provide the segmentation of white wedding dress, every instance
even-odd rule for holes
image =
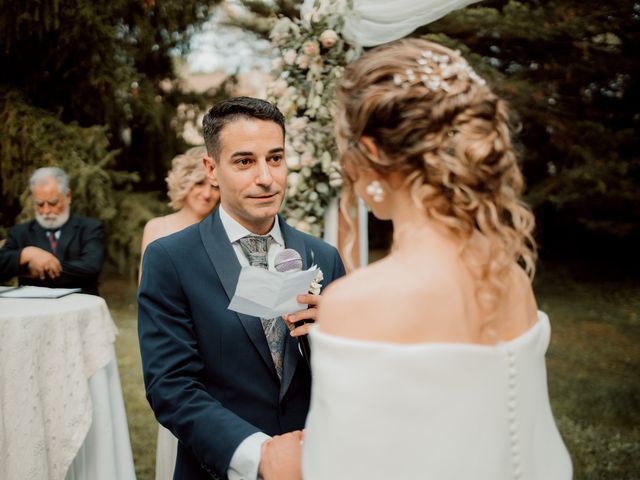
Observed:
[[[459,480],[568,480],[573,475],[570,457],[554,422],[548,397],[545,358],[550,336],[549,319],[540,311],[538,321],[531,329],[516,339],[493,346],[439,343],[406,345],[348,339],[326,334],[316,327],[311,331],[313,379],[311,407],[307,420],[303,453],[303,480],[412,479]]]

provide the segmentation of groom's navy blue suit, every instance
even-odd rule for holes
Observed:
[[[309,404],[310,374],[298,351],[297,340],[287,335],[284,356],[283,381],[279,382],[259,318],[231,312],[227,307],[234,293],[241,267],[216,210],[200,223],[150,244],[145,253],[138,296],[139,308],[139,333],[147,397],[158,420],[179,438],[175,479],[225,478],[232,455],[246,437],[259,431],[274,435],[303,428]],[[286,248],[293,248],[301,254],[304,269],[316,263],[324,273],[324,285],[345,274],[344,267],[336,249],[309,235],[296,231],[278,217]]]

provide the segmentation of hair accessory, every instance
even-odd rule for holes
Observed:
[[[373,198],[374,203],[381,203],[384,198],[384,190],[382,186],[379,181],[373,180],[366,188],[366,193]]]
[[[420,58],[416,59],[417,66],[415,69],[405,68],[404,76],[398,73],[394,74],[393,79],[394,84],[406,89],[415,84],[417,79],[424,84],[429,90],[433,91],[442,90],[448,93],[451,89],[451,81],[467,79],[479,85],[485,85],[486,81],[478,75],[468,63],[461,57],[453,63],[450,56],[445,54],[441,55],[437,54],[430,50],[423,50],[421,54]],[[459,55],[459,51],[454,52]]]

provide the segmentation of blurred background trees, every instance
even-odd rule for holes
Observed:
[[[135,264],[140,231],[146,219],[165,210],[164,179],[171,158],[187,146],[179,132],[191,108],[204,108],[226,92],[185,93],[175,69],[175,59],[188,50],[191,38],[210,17],[212,9],[220,4],[228,11],[228,22],[266,38],[276,16],[298,17],[299,0],[235,0],[235,5],[245,6],[241,14],[219,0],[151,0],[96,2],[47,0],[16,2],[0,0],[0,179],[1,191],[0,238],[5,236],[7,228],[31,213],[25,206],[27,177],[36,166],[56,164],[71,171],[75,209],[107,221],[109,237],[109,260],[122,271]],[[640,4],[630,1],[610,3],[591,0],[485,0],[414,32],[462,50],[512,106],[516,138],[528,184],[527,199],[537,212],[542,260],[554,258],[599,261],[629,266],[640,265],[637,245],[640,240],[640,172],[638,129],[640,118],[638,93]],[[371,246],[386,248],[389,241],[388,226],[371,221]]]
[[[90,2],[83,0],[31,0],[20,2],[0,0],[0,184],[2,188],[0,223],[0,238],[4,238],[8,227],[32,214],[27,202],[27,178],[36,167],[58,165],[70,173],[75,210],[103,220],[107,225],[108,259],[120,271],[127,272],[135,264],[141,229],[147,218],[162,211],[166,202],[143,192],[151,190],[165,190],[164,180],[171,158],[186,148],[179,124],[188,116],[175,114],[179,104],[205,106],[217,93],[198,95],[182,92],[174,66],[174,58],[188,49],[190,38],[210,16],[210,8],[220,0],[111,0],[107,2]]]
[[[640,264],[637,246],[640,242],[640,190],[636,186],[640,181],[640,141],[638,135],[640,116],[639,72],[640,68],[640,3],[631,1],[605,2],[590,0],[539,0],[535,1],[491,0],[454,13],[415,33],[428,35],[471,54],[471,60],[492,82],[496,90],[510,102],[519,131],[516,136],[528,185],[527,200],[536,210],[542,258],[584,261],[593,270],[593,261],[630,266],[634,274]]]

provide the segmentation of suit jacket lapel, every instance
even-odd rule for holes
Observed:
[[[36,220],[32,220],[30,228],[31,232],[30,244],[34,246],[38,247],[46,251],[51,252],[50,244],[46,236],[46,230],[39,225]]]
[[[55,256],[61,259],[64,258],[64,254],[69,244],[72,239],[76,234],[79,226],[77,218],[72,214],[69,219],[61,228],[60,238],[57,245]]]
[[[286,334],[283,365],[283,375],[280,392],[280,399],[281,401],[289,387],[299,360],[301,355],[298,346],[298,340]],[[282,232],[286,248],[290,248],[296,250],[301,256],[303,265],[302,270],[309,268],[309,261],[303,237],[300,233],[288,225],[283,218],[279,216],[280,227]]]
[[[207,254],[213,265],[230,302],[235,292],[241,268],[240,264],[220,219],[218,209],[199,224],[199,232]],[[235,312],[253,344],[271,371],[273,375],[277,380],[277,375],[260,320],[255,317]]]

